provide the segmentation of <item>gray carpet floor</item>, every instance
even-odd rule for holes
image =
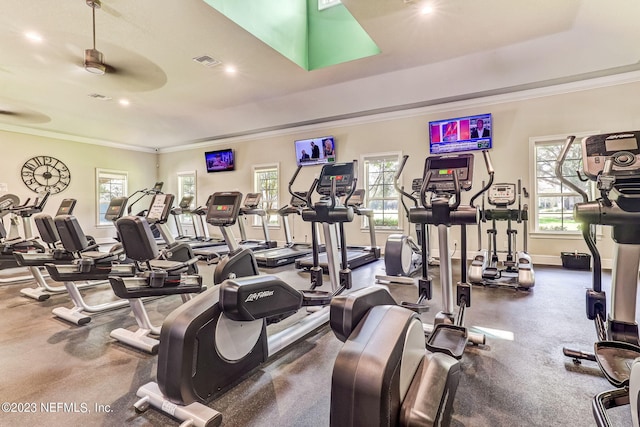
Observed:
[[[591,399],[596,393],[611,388],[595,364],[588,362],[578,367],[562,355],[562,346],[591,350],[595,339],[594,325],[585,317],[584,292],[591,282],[590,272],[538,266],[536,270],[536,287],[529,292],[500,288],[474,287],[471,307],[466,314],[466,324],[476,330],[487,331],[487,345],[468,348],[462,359],[463,374],[454,405],[453,426],[587,426],[595,424],[591,412]],[[152,409],[139,415],[133,408],[137,387],[155,379],[156,357],[118,344],[109,337],[109,332],[118,327],[134,328],[135,322],[128,309],[98,315],[86,326],[71,325],[52,316],[52,308],[70,303],[63,293],[41,303],[21,296],[19,290],[29,284],[3,281],[0,291],[0,401],[16,404],[0,412],[0,426],[36,425],[131,426],[178,425],[175,420]],[[223,413],[223,426],[328,426],[332,366],[341,345],[326,326],[244,377],[224,395],[207,404]],[[181,303],[180,297],[168,297],[147,304],[151,320],[157,323]],[[269,270],[301,290],[308,286],[308,274],[288,266]],[[375,283],[374,275],[383,269],[383,260],[353,271],[355,288]],[[391,292],[398,301],[415,299],[416,287],[409,285],[389,285]],[[99,290],[82,291],[89,302],[102,302],[113,297],[108,285]],[[434,286],[435,294],[429,311],[422,315],[425,321],[432,319],[440,304],[439,286]],[[613,410],[612,419],[619,425],[630,425],[626,409]],[[212,266],[204,266],[200,269],[206,283],[212,282]],[[2,271],[0,279],[8,279],[16,271]],[[605,273],[604,281],[607,292],[610,276]],[[437,267],[433,271],[437,285]]]

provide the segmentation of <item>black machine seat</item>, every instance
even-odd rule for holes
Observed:
[[[55,225],[63,247],[69,252],[76,253],[85,259],[90,259],[97,263],[110,262],[117,259],[119,251],[105,252],[101,252],[93,249],[97,249],[97,245],[91,243],[91,242],[84,233],[77,219],[72,215],[58,215],[54,220]]]
[[[124,216],[116,221],[116,227],[122,243],[125,252],[129,258],[140,263],[147,263],[149,270],[158,269],[162,270],[171,275],[179,274],[187,271],[191,265],[197,262],[198,258],[194,257],[186,261],[177,261],[161,259],[162,254],[159,250],[149,223],[144,217],[134,216]]]
[[[459,362],[441,353],[425,353],[422,323],[416,313],[396,305],[377,305],[368,310],[347,339],[335,362],[332,380],[331,409],[331,426],[380,426],[401,425],[424,426],[449,425],[452,405],[460,374]]]
[[[53,219],[50,215],[43,213],[39,213],[33,217],[36,226],[39,232],[40,236],[43,241],[51,246],[56,244],[60,239]]]

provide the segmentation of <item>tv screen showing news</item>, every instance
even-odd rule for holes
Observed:
[[[205,152],[205,159],[207,172],[231,171],[235,169],[234,157],[234,153],[232,149],[227,149],[223,150],[220,150]]]
[[[335,141],[333,136],[326,136],[324,137],[314,138],[295,141],[295,150],[297,165],[300,166],[324,164],[331,163],[335,163],[336,159],[335,150]]]
[[[492,118],[491,114],[482,114],[473,116],[433,121],[429,123],[430,149],[430,154],[443,154],[468,151],[490,149],[492,148]]]

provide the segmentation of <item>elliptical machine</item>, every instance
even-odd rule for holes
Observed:
[[[597,426],[612,426],[606,410],[610,408],[627,404],[631,406],[632,426],[639,427],[640,373],[640,341],[636,319],[636,307],[638,276],[640,261],[640,131],[631,131],[590,136],[582,140],[582,154],[583,170],[588,179],[595,181],[601,198],[589,202],[587,193],[562,175],[562,167],[575,138],[569,135],[558,159],[556,175],[563,183],[582,196],[584,202],[574,204],[574,218],[583,224],[582,233],[594,260],[592,288],[586,291],[586,307],[587,317],[595,322],[597,341],[594,346],[594,354],[564,348],[563,353],[578,363],[582,360],[596,361],[607,379],[617,388],[598,394],[591,403]],[[592,225],[611,225],[614,244],[610,313],[607,315],[607,297],[602,289],[601,258],[592,233]]]
[[[443,352],[460,360],[468,341],[477,344],[485,344],[485,335],[469,332],[464,325],[464,310],[471,305],[471,286],[467,283],[466,272],[466,225],[476,224],[478,215],[477,209],[472,202],[488,189],[487,185],[473,196],[469,205],[461,205],[461,192],[471,190],[473,173],[473,154],[459,154],[457,155],[431,156],[426,158],[420,197],[421,206],[411,207],[409,211],[409,222],[423,225],[432,225],[437,227],[440,259],[440,280],[442,292],[442,309],[436,315],[433,328],[424,329],[430,334],[427,343],[427,349],[436,352]],[[460,226],[461,234],[461,280],[454,289],[451,261],[449,254],[449,232],[452,225]],[[423,255],[422,276],[418,281],[419,300],[418,307],[432,298],[432,282],[428,274],[427,261],[428,247],[426,233],[422,232],[421,245]],[[483,154],[487,171],[491,177],[494,173],[488,151],[484,150]],[[453,306],[457,304],[459,308],[456,315]],[[432,194],[428,201],[427,192]],[[412,304],[404,305],[413,308]]]
[[[410,234],[390,234],[386,240],[384,257],[385,265],[385,275],[376,275],[376,282],[385,282],[405,284],[414,284],[413,276],[418,273],[421,269],[423,262],[427,262],[426,256],[429,254],[424,254],[418,243],[414,240]],[[394,176],[394,186],[396,190],[401,196],[401,202],[407,217],[409,216],[409,209],[406,204],[404,199],[408,198],[413,201],[414,206],[418,206],[417,201],[422,185],[422,178],[417,178],[412,181],[412,192],[408,193],[404,191],[404,187],[399,185],[399,180],[409,155],[404,155],[400,165]],[[422,233],[427,233],[427,248],[428,246],[428,231],[424,225],[415,223],[415,231],[418,242],[422,240]]]
[[[480,245],[481,239],[482,223],[491,222],[491,227],[486,230],[488,238],[488,246],[486,250],[479,248],[479,252],[474,258],[468,272],[469,281],[474,284],[505,286],[513,287],[517,289],[531,289],[535,284],[535,276],[531,259],[527,251],[527,240],[528,206],[521,201],[522,195],[527,198],[529,194],[518,179],[516,193],[516,183],[504,183],[492,184],[487,193],[487,202],[494,207],[486,210],[483,197],[481,219],[478,223],[478,240]],[[507,247],[506,257],[502,263],[504,268],[499,267],[499,259],[497,247],[497,221],[506,221]],[[523,251],[517,251],[517,230],[511,227],[513,222],[522,225],[523,245]],[[510,208],[517,200],[517,209]]]
[[[222,417],[221,413],[200,403],[219,396],[243,376],[263,363],[270,357],[317,329],[329,321],[329,304],[332,298],[352,286],[348,269],[344,269],[338,274],[335,270],[337,264],[329,257],[329,267],[334,273],[330,277],[339,277],[341,286],[332,288],[332,292],[316,290],[298,291],[274,275],[253,275],[239,278],[245,268],[258,270],[253,253],[248,248],[233,250],[217,265],[214,281],[224,280],[220,285],[204,292],[173,311],[162,325],[158,355],[157,382],[147,383],[138,389],[137,394],[141,399],[134,404],[137,411],[144,411],[151,405],[194,427],[207,427],[220,424]],[[345,221],[353,216],[353,210],[336,204],[337,194],[351,191],[355,186],[355,163],[325,165],[308,193],[308,207],[302,213],[306,221]],[[213,225],[232,225],[238,217],[242,195],[238,192],[214,193],[208,209],[207,222]],[[268,336],[266,330],[267,324],[281,320],[306,306],[314,306],[318,309],[282,331]],[[311,204],[310,194],[315,190],[333,201]],[[327,241],[327,247],[336,248],[335,242]],[[346,249],[343,245],[342,256],[346,260]],[[227,228],[221,227],[224,235]]]

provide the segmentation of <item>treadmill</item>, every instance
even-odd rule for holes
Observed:
[[[353,207],[355,214],[368,217],[369,230],[371,246],[347,246],[347,266],[342,266],[342,268],[354,269],[366,264],[376,261],[380,258],[380,248],[376,245],[375,228],[373,217],[373,210],[363,206],[365,190],[363,189],[355,190],[348,202],[349,206]],[[312,256],[296,259],[295,263],[295,267],[299,269],[309,270],[313,265],[313,261]],[[328,265],[325,253],[319,253],[319,264],[322,268],[324,274],[328,274]]]
[[[207,214],[208,199],[206,207],[199,206],[192,210],[190,208],[194,196],[184,196],[177,207],[171,209],[171,213],[174,217],[176,228],[178,232],[177,241],[188,244],[192,249],[196,249],[224,245],[226,244],[223,239],[209,237],[207,226],[201,218]],[[193,222],[195,237],[185,235],[181,224],[178,217],[183,214],[187,214],[191,216]],[[199,227],[201,232],[197,231]]]
[[[241,218],[238,218],[238,222],[243,239],[239,243],[239,247],[250,249],[256,251],[263,249],[273,248],[276,242],[269,240],[266,221],[264,219],[266,216],[264,209],[258,209],[257,206],[261,196],[259,193],[249,193],[245,199],[244,206],[240,208],[240,214],[245,215],[259,215],[263,220],[263,229],[266,233],[265,237],[266,241],[247,240],[245,236]],[[212,242],[209,242],[209,247],[204,247],[194,248],[194,254],[209,262],[214,262],[230,252],[229,245],[223,242],[211,247]],[[210,196],[207,203],[207,222],[212,225],[218,225],[214,222],[208,220],[214,214],[211,210],[220,208],[212,202],[212,196]],[[231,229],[220,227],[222,233],[226,240],[231,239],[235,241]]]
[[[295,243],[292,238],[289,222],[289,214],[301,215],[302,210],[306,205],[305,197],[306,199],[306,192],[295,193],[300,197],[293,195],[289,204],[278,210],[278,214],[282,217],[284,226],[286,245],[281,248],[275,248],[262,250],[254,252],[255,258],[259,266],[272,268],[293,263],[299,258],[311,255],[312,251],[312,247],[311,243]]]
[[[255,251],[257,250],[275,248],[277,244],[276,241],[272,241],[269,235],[267,214],[265,209],[259,208],[261,202],[262,194],[260,193],[248,193],[244,199],[244,203],[239,212],[238,224],[241,236],[240,245]],[[251,240],[247,239],[246,233],[242,216],[249,216],[251,215],[260,216],[264,236],[264,240]]]

